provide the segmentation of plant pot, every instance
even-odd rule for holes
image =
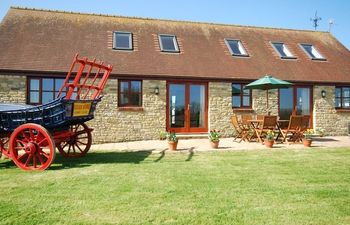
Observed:
[[[213,149],[217,149],[219,145],[219,142],[221,141],[210,141],[211,146]]]
[[[303,139],[303,145],[306,147],[311,147],[312,141],[311,139]]]
[[[178,142],[169,141],[168,144],[169,150],[176,151]]]
[[[165,137],[159,137],[159,140],[165,140],[167,138]]]
[[[272,148],[274,143],[274,140],[266,140],[268,139],[264,140],[264,143],[267,148]]]

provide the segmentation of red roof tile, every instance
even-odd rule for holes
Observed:
[[[63,72],[67,71],[72,57],[77,51],[81,56],[96,57],[114,65],[113,74],[139,76],[139,75],[154,76],[203,78],[218,79],[256,79],[261,77],[265,74],[271,74],[281,79],[293,81],[350,82],[350,52],[328,32],[322,32],[229,25],[149,19],[73,13],[43,10],[15,8],[11,8],[0,26],[0,70],[47,71],[54,71]],[[112,31],[132,31],[134,39],[134,51],[130,52],[112,50]],[[164,53],[160,52],[157,34],[173,34],[177,37],[181,54]],[[232,57],[224,42],[224,38],[240,39],[251,57]],[[296,60],[282,60],[270,45],[270,41],[280,41],[285,43],[289,49],[297,58]],[[298,43],[309,43],[314,45],[328,61],[316,61],[309,59]]]

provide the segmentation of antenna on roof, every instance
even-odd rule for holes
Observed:
[[[315,16],[312,18],[309,19],[313,22],[313,25],[311,26],[313,26],[316,31],[318,29],[316,28],[320,25],[318,24],[321,19],[322,21],[322,18],[317,16],[317,11],[316,9]]]
[[[335,20],[331,18],[331,20],[330,18],[328,22],[329,24],[329,30],[328,30],[330,33],[333,26],[334,24],[335,26]]]

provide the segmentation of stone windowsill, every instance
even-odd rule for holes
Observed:
[[[233,108],[233,110],[232,108],[233,112],[254,112],[254,109],[250,108]]]
[[[350,109],[336,109],[337,114],[339,112],[350,112]]]
[[[142,107],[118,107],[118,111],[132,111],[136,112],[140,111],[144,111],[144,108]]]

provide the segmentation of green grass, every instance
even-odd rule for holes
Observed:
[[[343,148],[333,149],[311,149],[304,150],[265,150],[230,152],[217,152],[166,154],[150,154],[146,152],[131,153],[105,152],[91,152],[83,159],[62,159],[59,155],[49,170],[42,172],[24,172],[17,168],[9,161],[0,160],[0,224],[163,224],[241,224],[296,225],[313,224],[317,225],[350,224],[350,149]]]

